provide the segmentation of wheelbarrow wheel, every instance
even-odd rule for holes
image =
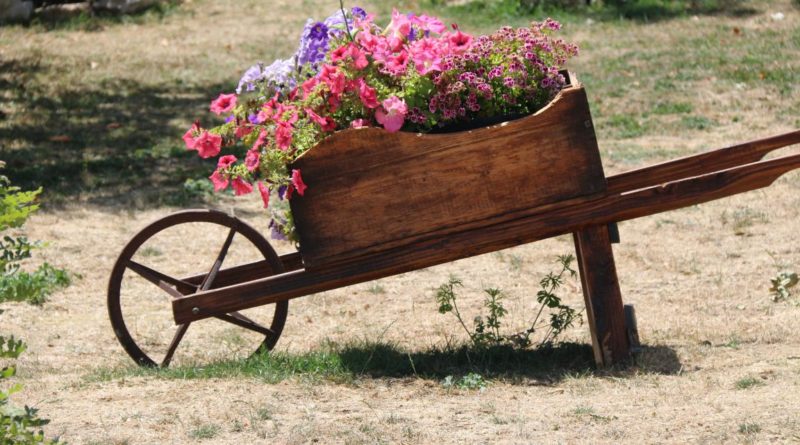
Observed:
[[[288,302],[284,301],[246,311],[223,314],[193,323],[199,326],[189,329],[190,323],[175,326],[171,308],[171,300],[200,291],[215,288],[214,282],[220,270],[239,264],[261,261],[268,270],[260,273],[260,278],[284,272],[283,263],[272,247],[255,229],[236,218],[217,211],[203,210],[190,210],[172,214],[154,222],[135,235],[124,248],[115,264],[110,277],[107,299],[110,320],[117,338],[131,358],[141,366],[166,367],[178,356],[186,363],[234,358],[230,353],[250,355],[255,351],[271,350],[279,339],[287,316]],[[187,253],[191,245],[192,259]]]

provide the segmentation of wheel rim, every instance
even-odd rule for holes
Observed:
[[[224,262],[229,256],[234,239],[247,241],[254,255],[259,255],[269,268],[269,275],[279,274],[284,271],[281,260],[270,245],[255,229],[236,218],[217,211],[203,210],[191,210],[172,214],[147,226],[131,239],[122,251],[113,268],[108,289],[108,307],[111,323],[118,340],[131,358],[140,365],[165,367],[170,364],[190,325],[178,325],[160,357],[155,354],[162,342],[149,339],[130,330],[125,320],[125,306],[146,305],[136,299],[127,298],[123,305],[123,294],[138,294],[123,288],[123,281],[132,277],[140,282],[138,287],[150,296],[152,292],[173,299],[203,289],[212,288],[217,271],[231,265]],[[199,286],[179,280],[183,274],[165,273],[138,258],[149,248],[148,242],[171,230],[178,230],[178,235],[184,235],[184,231],[197,223],[227,228],[227,235],[213,261],[201,270],[206,275]],[[221,314],[215,318],[226,323],[227,327],[235,326],[249,332],[253,331],[264,336],[254,351],[271,350],[278,340],[284,326],[288,309],[288,301],[275,303],[272,319],[268,326],[259,324],[248,316],[240,313]],[[145,348],[141,347],[143,343],[151,343]],[[173,321],[169,310],[169,322]],[[144,291],[148,285],[151,290]]]

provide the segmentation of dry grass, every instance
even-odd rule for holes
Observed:
[[[492,381],[485,391],[448,390],[432,379],[360,377],[345,384],[296,377],[272,385],[250,378],[179,380],[148,376],[96,380],[98,370],[129,366],[129,361],[110,330],[105,305],[105,289],[112,263],[130,236],[149,222],[178,209],[149,201],[92,201],[93,197],[110,193],[105,186],[87,187],[70,195],[59,211],[46,209],[30,221],[25,232],[32,238],[50,241],[35,258],[79,273],[84,277],[42,307],[5,303],[2,332],[24,337],[30,345],[19,366],[25,399],[53,421],[45,430],[74,444],[204,443],[582,443],[790,443],[800,441],[800,344],[794,335],[800,310],[793,302],[773,303],[768,296],[769,281],[779,270],[800,270],[800,246],[796,244],[800,206],[800,171],[786,175],[768,189],[620,224],[622,243],[614,247],[624,300],[636,306],[641,337],[649,347],[632,369],[604,372],[563,369],[557,381],[526,378]],[[600,22],[567,30],[585,49],[572,68],[586,81],[596,118],[607,174],[681,155],[800,127],[797,77],[781,83],[705,73],[706,67],[684,66],[682,56],[694,63],[703,55],[692,47],[701,39],[717,42],[735,58],[746,49],[733,28],[746,36],[774,32],[783,58],[770,62],[797,71],[799,12],[789,1],[756,3],[757,14],[744,17],[705,16],[646,24]],[[139,99],[163,98],[162,106],[189,95],[165,126],[156,128],[160,139],[175,138],[217,88],[228,88],[249,62],[290,53],[285,43],[310,13],[318,15],[320,2],[215,2],[194,0],[160,22],[108,26],[101,32],[0,28],[0,57],[5,64],[21,63],[33,54],[40,66],[31,72],[15,68],[0,76],[25,76],[37,93],[59,97],[65,92],[102,90],[103,82],[129,81],[126,91],[152,91]],[[552,269],[553,256],[572,251],[572,239],[561,237],[525,246],[295,300],[278,350],[297,353],[317,349],[327,342],[380,337],[415,352],[461,337],[454,320],[437,314],[431,290],[453,273],[464,278],[475,296],[483,285],[498,285],[510,295],[512,319],[518,324],[540,276]],[[205,232],[198,235],[169,234],[149,251],[150,259],[170,269],[187,269],[225,234]],[[227,348],[237,350],[237,335],[211,322],[190,327],[195,354],[177,358],[185,361],[228,358]],[[9,99],[16,93],[5,89],[1,109],[8,119],[0,124],[4,154],[36,145],[36,139],[19,136],[21,115],[38,126],[30,104]],[[266,222],[255,199],[222,199],[211,205],[235,213],[266,233]],[[682,127],[680,114],[704,117],[717,123],[705,130]],[[629,115],[643,125],[639,134],[624,134],[613,115]],[[69,148],[78,156],[88,156],[83,146],[119,150],[110,138]],[[690,104],[690,113],[656,113],[657,103]],[[587,328],[580,325],[566,333],[569,340],[588,343]],[[565,297],[573,306],[582,305],[578,285],[571,283]],[[168,326],[163,313],[141,324],[143,330]],[[78,138],[92,127],[68,120]],[[479,309],[480,300],[464,299],[467,312]],[[257,13],[241,17],[233,8],[253,7]],[[774,22],[769,14],[782,10],[786,19]],[[124,104],[124,94],[104,99]],[[723,62],[712,68],[733,73]]]

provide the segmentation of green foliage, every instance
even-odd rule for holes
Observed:
[[[764,385],[764,382],[760,379],[753,377],[745,377],[737,381],[735,385],[737,389],[744,390]]]
[[[0,242],[0,273],[7,274],[11,274],[17,271],[19,267],[18,262],[31,257],[31,250],[36,246],[30,243],[26,237],[13,237],[6,235]]]
[[[441,383],[444,388],[449,389],[455,388],[465,390],[485,390],[488,384],[486,380],[478,373],[471,372],[463,376],[459,379],[456,379],[451,375],[446,376]]]
[[[485,317],[481,315],[475,317],[472,330],[467,326],[457,304],[456,287],[462,287],[463,283],[459,278],[451,276],[448,281],[437,288],[435,297],[438,304],[438,311],[442,314],[451,313],[455,316],[475,347],[480,348],[505,344],[523,348],[530,346],[532,336],[538,332],[544,332],[538,346],[551,346],[562,332],[572,325],[579,315],[573,308],[563,304],[555,292],[564,282],[567,276],[574,277],[577,273],[570,267],[575,258],[569,254],[556,257],[561,269],[556,273],[551,272],[540,281],[540,289],[537,294],[539,309],[529,328],[513,334],[502,334],[500,330],[503,317],[508,314],[502,302],[503,298],[502,290],[495,288],[484,289],[485,294],[484,307],[489,311]],[[550,316],[548,321],[542,321],[546,308]]]
[[[40,428],[50,422],[38,416],[38,410],[29,406],[17,407],[11,404],[9,398],[13,394],[18,392],[23,388],[18,383],[7,389],[0,388],[0,445],[55,444],[59,441],[46,439],[43,432]],[[16,359],[25,351],[26,346],[23,342],[12,337],[7,338],[0,336],[0,358],[9,359]],[[12,378],[16,373],[16,368],[12,366],[7,366],[0,370],[0,382]]]
[[[71,283],[71,279],[70,275],[66,270],[54,268],[49,263],[44,263],[32,273],[21,271],[14,273],[0,275],[0,302],[7,301],[15,301],[19,302],[26,301],[31,304],[40,305],[44,303],[49,295],[56,289],[66,287]]]
[[[781,272],[776,275],[776,277],[771,279],[772,287],[769,289],[772,293],[772,301],[775,302],[785,301],[789,299],[791,295],[789,289],[797,285],[800,280],[797,273],[793,272]]]
[[[204,424],[194,429],[189,432],[189,437],[193,439],[210,439],[216,437],[222,429],[218,425],[212,424]]]
[[[38,204],[35,203],[36,198],[41,192],[41,187],[38,190],[25,192],[21,191],[19,187],[11,186],[9,180],[6,176],[0,175],[0,232],[9,228],[21,227],[30,215],[38,209]],[[0,161],[0,169],[5,168],[5,162]]]
[[[64,270],[55,268],[45,263],[32,273],[19,271],[21,261],[31,257],[31,251],[39,244],[30,242],[27,237],[4,235],[0,241],[0,302],[9,301],[27,301],[33,304],[42,304],[55,288],[68,286],[71,280],[69,274]],[[35,201],[37,197],[41,192],[41,188],[31,192],[22,192],[19,187],[12,187],[7,177],[0,175],[0,232],[7,229],[21,227],[32,213],[39,209]],[[0,169],[5,166],[4,162],[0,161]]]

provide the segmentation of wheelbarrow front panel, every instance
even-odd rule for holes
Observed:
[[[308,187],[303,197],[292,197],[291,204],[301,242],[300,249],[305,267],[311,269],[378,253],[482,226],[488,221],[497,225],[521,212],[578,197],[604,193],[606,184],[585,92],[580,85],[565,88],[550,105],[531,116],[494,126],[450,134],[389,133],[379,128],[348,130],[333,135],[295,163],[293,167],[301,170]],[[519,234],[508,232],[510,239]]]

